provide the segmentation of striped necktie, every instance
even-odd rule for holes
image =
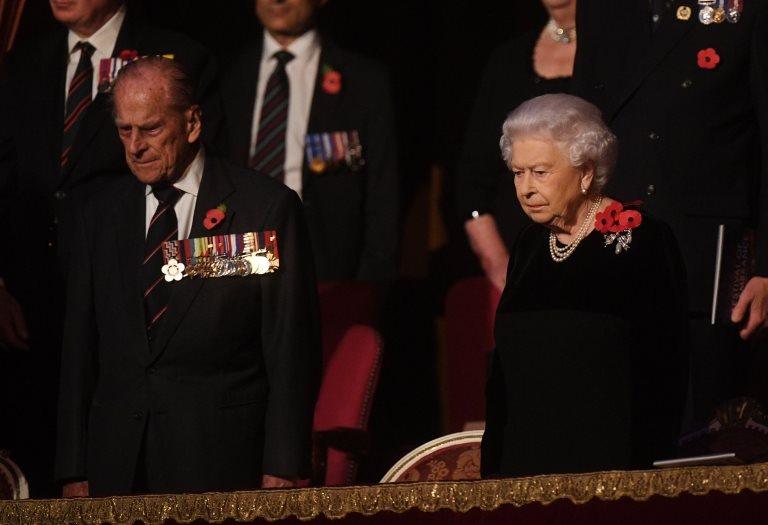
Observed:
[[[81,41],[74,46],[73,52],[80,49],[80,58],[74,75],[69,85],[65,105],[65,116],[62,139],[62,151],[60,159],[61,168],[65,168],[69,160],[69,155],[85,111],[92,101],[92,91],[93,69],[91,58],[95,50],[94,46],[87,42]]]
[[[276,66],[267,83],[262,104],[256,142],[253,156],[250,161],[250,166],[256,170],[280,181],[284,181],[285,141],[288,116],[289,93],[289,81],[285,68],[286,64],[293,59],[294,55],[287,51],[281,50],[273,55],[277,62]]]
[[[153,193],[159,202],[158,206],[152,217],[147,233],[145,244],[145,254],[142,266],[146,323],[147,334],[151,337],[167,309],[170,292],[169,283],[165,281],[161,269],[163,265],[162,244],[167,241],[176,239],[178,235],[178,222],[174,207],[183,192],[172,186],[167,186],[160,188],[153,188]]]

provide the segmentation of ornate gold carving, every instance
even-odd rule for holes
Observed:
[[[624,496],[641,502],[655,495],[675,497],[683,493],[702,495],[714,490],[729,494],[747,490],[758,492],[768,491],[768,462],[744,466],[682,468],[648,471],[619,471],[569,475],[554,475],[487,481],[383,484],[372,486],[259,491],[186,495],[131,496],[94,499],[0,501],[0,523],[14,525],[34,523],[82,523],[86,524],[147,522],[160,523],[169,519],[181,523],[203,520],[212,523],[220,523],[227,519],[250,521],[258,518],[276,520],[294,516],[301,520],[310,520],[322,514],[331,519],[344,517],[351,512],[370,515],[383,511],[400,513],[413,509],[429,512],[445,509],[462,512],[475,508],[493,510],[504,504],[519,506],[535,502],[547,504],[559,499],[567,499],[579,505],[597,497],[603,500],[616,500]]]

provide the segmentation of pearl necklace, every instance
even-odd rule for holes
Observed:
[[[554,262],[561,262],[568,258],[573,252],[586,235],[593,223],[596,214],[602,201],[602,195],[592,201],[586,217],[584,221],[581,225],[575,237],[571,243],[562,247],[557,246],[557,238],[554,232],[550,231],[549,238],[549,246],[550,254]]]
[[[559,43],[568,44],[576,40],[576,28],[566,28],[558,26],[553,19],[550,19],[546,27],[550,37],[553,40]]]

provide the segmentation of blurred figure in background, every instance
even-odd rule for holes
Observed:
[[[222,81],[222,95],[226,126],[226,148],[233,163],[250,167],[283,182],[301,196],[309,228],[319,281],[358,280],[380,282],[396,277],[398,198],[397,156],[388,75],[376,63],[337,47],[315,30],[317,12],[326,0],[254,0],[256,14],[264,29],[233,63]]]
[[[550,17],[543,29],[518,36],[496,50],[486,66],[469,124],[456,176],[457,205],[472,249],[477,256],[485,274],[500,291],[504,286],[510,249],[516,236],[527,221],[519,207],[509,205],[514,199],[515,192],[512,180],[498,153],[498,138],[501,126],[508,113],[524,101],[541,94],[570,91],[570,82],[576,49],[576,0],[541,0]]]

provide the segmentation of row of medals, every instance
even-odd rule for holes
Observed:
[[[207,278],[216,277],[239,276],[268,273],[271,269],[267,253],[254,252],[234,257],[213,257],[193,265],[188,266],[185,273],[187,277],[193,278],[200,277]]]
[[[719,24],[727,20],[729,23],[736,23],[740,20],[741,12],[740,3],[744,0],[730,0],[729,5],[727,9],[723,7],[724,1],[720,0],[718,7],[713,7],[719,0],[698,0],[699,10],[698,17],[700,22],[705,25],[709,25],[713,23]],[[686,21],[690,16],[690,8],[686,6],[681,6],[678,11],[678,17]]]

